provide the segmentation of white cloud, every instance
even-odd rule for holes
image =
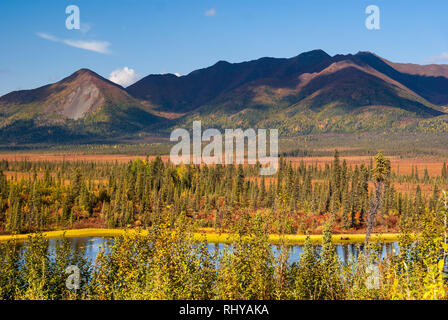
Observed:
[[[182,76],[178,73],[174,73],[174,75],[176,75],[178,77]]]
[[[205,11],[205,16],[212,17],[210,16],[215,16],[216,14],[216,10],[215,8],[211,8],[211,9]]]
[[[443,53],[437,56],[434,56],[427,59],[427,61],[431,63],[448,62],[448,52],[443,52]]]
[[[70,46],[82,49],[105,54],[109,53],[109,49],[110,43],[105,41],[91,41],[71,40],[63,40],[62,42]]]
[[[109,80],[124,87],[130,86],[138,80],[139,80],[140,76],[134,70],[127,67],[123,67],[125,68],[115,70],[110,73]]]
[[[49,40],[54,42],[63,43],[70,46],[82,49],[99,53],[106,54],[110,53],[109,49],[110,43],[106,41],[98,41],[94,40],[86,41],[80,40],[60,39],[50,34],[44,33],[37,33],[37,37],[38,36],[43,39]]]
[[[60,40],[55,37],[49,34],[45,33],[37,33],[37,37],[38,36],[41,38],[52,41],[57,42]]]

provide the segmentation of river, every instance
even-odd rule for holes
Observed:
[[[100,237],[82,237],[78,238],[67,238],[73,248],[85,248],[85,257],[92,262],[94,261],[97,255],[105,244],[112,243],[113,239]],[[335,244],[337,253],[342,262],[346,262],[351,255],[356,259],[361,249],[359,243],[354,243],[352,244]],[[289,262],[294,262],[298,261],[303,250],[302,245],[294,245],[289,247]],[[395,242],[390,242],[386,243],[382,243],[382,256],[383,258],[392,254],[398,251],[398,244]],[[221,243],[209,243],[208,247],[211,252],[217,248],[221,251],[228,245]],[[49,250],[53,251],[57,242],[62,240],[58,239],[49,239]],[[275,255],[278,253],[278,248],[276,245],[272,245],[272,249]]]

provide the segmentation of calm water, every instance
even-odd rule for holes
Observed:
[[[89,238],[68,238],[73,248],[85,248],[85,256],[92,262],[94,261],[96,256],[101,249],[107,243],[111,244],[114,240],[100,237],[91,237]],[[361,249],[358,244],[337,244],[336,247],[337,253],[341,260],[344,262],[348,260],[351,255],[356,259]],[[398,246],[396,242],[382,243],[382,257],[385,257],[398,251]],[[299,260],[300,255],[303,251],[302,245],[295,245],[290,247],[289,262],[294,262]],[[211,242],[208,246],[209,250],[213,251],[217,248],[221,251],[228,245],[221,243],[215,244]],[[54,249],[55,245],[61,239],[49,239],[49,244],[50,250]],[[278,251],[277,246],[273,245],[272,248],[275,255]]]

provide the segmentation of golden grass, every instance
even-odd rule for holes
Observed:
[[[124,234],[127,230],[119,229],[112,229],[90,228],[82,229],[64,230],[56,231],[42,232],[42,235],[47,238],[61,238],[65,236],[66,238],[70,238],[81,237],[79,238],[88,237],[112,237]],[[0,235],[0,242],[12,240],[26,240],[33,234],[17,234],[13,235]]]
[[[277,244],[283,242],[287,244],[304,244],[307,235],[285,235],[271,234],[269,237],[269,242],[273,244]],[[357,243],[365,241],[365,234],[339,234],[331,236],[334,243]],[[213,233],[205,234],[206,241],[212,243],[231,243],[235,239],[235,235],[223,233],[221,234]],[[373,242],[389,242],[398,241],[399,235],[395,233],[391,234],[375,234],[370,237]],[[322,235],[310,235],[311,242],[316,243],[322,243]],[[200,234],[195,234],[196,237],[200,236]]]
[[[86,228],[88,229],[65,230],[57,231],[43,232],[42,235],[47,238],[61,238],[65,236],[66,238],[83,237],[113,237],[125,234],[126,233],[135,233],[138,231],[134,229],[114,229]],[[213,230],[204,229],[202,233],[194,233],[194,238],[198,240],[204,240],[210,243],[231,243],[236,237],[234,234],[209,232]],[[269,237],[269,242],[275,244],[283,242],[290,244],[300,244],[305,243],[306,235],[285,235],[271,234]],[[332,239],[334,243],[351,243],[362,242],[366,239],[364,234],[335,234]],[[398,240],[399,234],[395,233],[388,233],[384,234],[373,234],[370,239],[375,242],[390,242]],[[27,239],[31,234],[22,234],[18,235],[0,235],[0,242],[4,242],[10,240],[22,241]],[[310,238],[313,243],[318,243],[322,242],[322,235],[310,235]],[[147,230],[142,230],[141,232],[142,236],[147,234]]]

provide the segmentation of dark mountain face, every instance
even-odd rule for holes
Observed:
[[[417,74],[409,64],[407,70],[398,64],[391,64],[387,61],[371,53],[361,52],[356,55],[356,59],[375,69],[402,84],[433,104],[441,105],[448,104],[448,78],[444,76],[432,76],[429,70],[427,74],[424,73],[425,66],[419,66],[422,74]],[[439,69],[432,65],[435,74],[437,74],[436,68],[440,70],[439,74],[444,74],[445,66],[439,66]]]
[[[397,70],[391,64],[371,53],[363,52],[353,55],[337,55],[332,57],[321,50],[316,50],[288,59],[263,58],[253,61],[232,64],[222,61],[208,68],[198,70],[182,77],[171,75],[148,76],[126,89],[132,96],[146,101],[160,111],[184,113],[195,112],[202,113],[224,108],[231,114],[254,106],[261,107],[283,106],[288,107],[299,104],[308,104],[311,110],[317,110],[330,103],[339,105],[348,110],[369,106],[389,106],[412,112],[417,116],[436,116],[442,114],[434,105],[442,105],[448,103],[448,78],[406,73]]]
[[[314,50],[290,59],[263,58],[252,61],[232,64],[227,62],[221,61],[208,68],[197,70],[185,76],[179,77],[172,75],[150,75],[127,88],[128,93],[137,98],[148,101],[160,110],[168,112],[179,112],[183,113],[191,111],[226,93],[252,82],[269,83],[276,87],[289,86],[294,82],[294,76],[305,72],[314,72],[327,65],[330,56],[321,50]]]
[[[365,72],[362,70],[352,66],[348,66],[334,72],[314,78],[302,89],[297,97],[298,101],[306,101],[309,105],[310,110],[319,112],[328,105],[332,103],[347,112],[350,112],[362,106],[400,106],[403,110],[412,112],[418,115],[425,116],[437,116],[442,114],[442,112],[430,108],[419,102],[397,94],[397,88],[380,78]],[[354,82],[358,86],[353,86]]]

